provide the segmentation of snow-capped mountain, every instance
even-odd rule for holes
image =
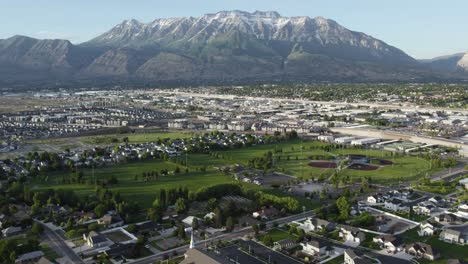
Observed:
[[[275,11],[265,12],[222,11],[215,14],[209,14],[199,17],[163,18],[147,23],[143,23],[133,19],[124,21],[108,31],[85,43],[76,46],[65,40],[39,40],[22,36],[17,36],[0,41],[0,82],[11,84],[29,80],[33,83],[62,81],[76,83],[86,81],[90,83],[120,83],[124,81],[135,83],[167,82],[174,83],[242,83],[264,81],[386,81],[417,80],[445,76],[429,69],[428,62],[420,63],[398,49],[366,34],[350,30],[329,19],[321,17],[284,17]],[[467,67],[467,58],[457,60],[461,67]]]
[[[301,45],[315,53],[320,52],[347,57],[360,58],[367,60],[386,60],[406,63],[415,61],[403,52],[363,33],[356,32],[349,30],[332,20],[321,17],[312,18],[303,16],[299,17],[283,17],[276,12],[258,12],[251,13],[240,11],[224,11],[214,14],[208,14],[198,18],[179,18],[157,19],[149,23],[142,23],[135,20],[125,21],[107,32],[83,45],[91,46],[130,47],[155,46],[166,46],[182,48],[187,45],[192,46],[207,45],[235,32],[254,39],[265,46],[275,49],[274,44],[287,43],[291,50],[295,43]]]

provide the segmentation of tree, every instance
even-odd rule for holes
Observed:
[[[192,228],[195,230],[197,230],[199,227],[198,219],[194,217],[192,221]]]
[[[265,235],[262,239],[262,243],[267,246],[269,247],[273,246],[273,240],[271,236],[269,235]]]
[[[258,225],[257,224],[253,224],[252,226],[253,232],[254,230],[255,235],[258,235],[260,230]]]
[[[94,209],[94,213],[95,213],[97,217],[101,217],[106,213],[106,209],[103,204],[98,204]]]
[[[131,233],[135,233],[137,230],[137,226],[134,224],[129,224],[127,228],[127,230]]]
[[[346,197],[342,196],[343,197],[338,198],[336,202],[336,205],[338,209],[340,214],[339,219],[344,221],[348,219],[351,206],[347,200]]]
[[[226,229],[229,233],[230,232],[234,229],[234,222],[232,217],[231,216],[227,218],[226,223]]]
[[[215,207],[214,214],[215,214],[214,217],[214,222],[216,227],[218,228],[222,227],[223,223],[223,217],[221,209],[218,206],[216,209]]]
[[[177,232],[177,236],[181,239],[186,239],[186,234],[185,229],[181,224],[179,227],[178,225]]]
[[[73,222],[71,218],[72,217],[69,217],[65,228],[67,230],[71,230],[69,229],[73,228]]]
[[[43,227],[38,223],[34,223],[31,229],[31,234],[35,236],[39,236],[43,231]]]
[[[186,202],[185,204],[185,199],[183,198],[178,198],[176,201],[175,206],[177,213],[180,214],[185,213],[187,209]]]

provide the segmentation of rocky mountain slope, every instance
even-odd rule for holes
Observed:
[[[40,40],[19,36],[0,41],[0,76],[4,82],[12,83],[27,80],[46,81],[119,80],[127,80],[139,82],[229,82],[243,82],[269,80],[279,81],[284,80],[295,81],[330,80],[375,81],[410,80],[434,77],[434,73],[426,67],[400,50],[366,34],[349,30],[332,20],[319,17],[283,17],[275,12],[261,12],[223,11],[215,14],[209,14],[199,17],[157,19],[149,23],[144,23],[134,20],[125,21],[99,36],[85,43],[74,45],[65,40]]]
[[[446,56],[438,57],[428,60],[421,60],[421,63],[427,65],[433,69],[440,71],[451,72],[468,73],[468,52],[464,53],[459,53],[451,55]]]

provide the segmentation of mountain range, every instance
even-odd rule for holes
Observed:
[[[170,82],[179,83],[224,83],[264,81],[402,81],[461,78],[468,76],[468,53],[420,61],[416,60],[399,49],[363,33],[349,30],[332,20],[321,17],[284,17],[276,12],[263,12],[224,11],[214,14],[208,14],[198,18],[190,17],[157,19],[149,23],[142,23],[136,20],[127,20],[88,42],[75,45],[67,40],[41,40],[23,36],[16,36],[0,41],[0,79],[3,84],[54,83],[101,83],[124,82],[147,83]]]

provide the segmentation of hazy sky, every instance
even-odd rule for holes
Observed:
[[[76,43],[86,41],[106,31],[123,20],[134,18],[146,23],[160,17],[200,16],[206,13],[214,13],[221,10],[231,10],[235,9],[249,11],[259,10],[263,11],[274,10],[285,16],[321,16],[332,19],[352,30],[364,32],[399,48],[417,58],[426,58],[460,52],[468,51],[468,0],[297,0],[125,0],[0,0],[0,38],[7,38],[17,34],[41,38],[64,38]]]

